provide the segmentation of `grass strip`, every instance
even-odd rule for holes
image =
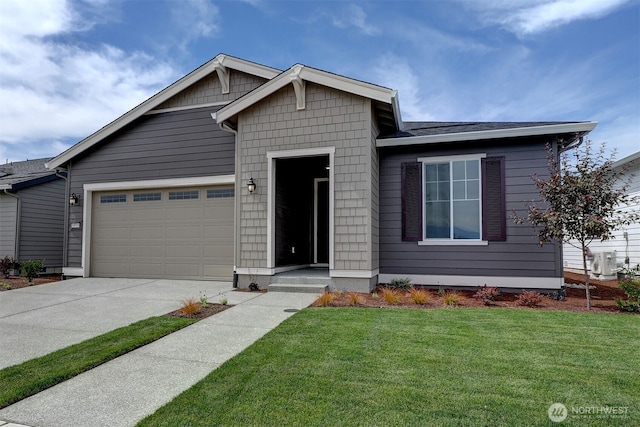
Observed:
[[[195,319],[158,316],[139,321],[71,346],[56,351],[41,357],[29,360],[0,370],[0,409],[20,400],[35,394],[131,351],[187,326],[195,322]]]
[[[640,323],[637,316],[630,315],[506,309],[449,309],[419,310],[401,309],[311,308],[296,314],[156,412],[140,422],[138,426],[210,426],[214,425],[291,426],[548,426],[552,425],[547,412],[550,405],[558,401],[568,407],[615,406],[629,408],[625,418],[576,417],[571,413],[563,425],[571,426],[636,425],[640,417],[640,377],[637,373],[640,351]]]

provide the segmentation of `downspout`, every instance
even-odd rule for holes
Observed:
[[[68,171],[63,168],[55,168],[55,175],[65,180],[65,192],[64,215],[63,251],[63,258],[62,263],[65,268],[68,264],[68,241],[69,207],[69,203],[67,202],[67,198],[70,193],[69,188]],[[64,176],[60,173],[59,169],[62,169],[64,172]]]
[[[15,194],[9,192],[9,189],[4,189],[4,194],[11,197],[15,198],[17,201],[16,219],[15,221],[16,223],[14,249],[14,258],[19,260],[19,252],[20,232],[21,220],[20,222],[21,214],[21,200],[19,196]]]
[[[236,223],[238,217],[237,213],[238,209],[239,198],[235,196],[234,205],[234,235],[233,266],[233,288],[238,288],[238,276],[236,271],[237,261],[237,251],[238,231]],[[235,181],[234,188],[238,186],[238,180],[237,167],[239,162],[238,155],[238,134],[237,129],[234,129],[224,122],[218,124],[221,130],[232,133],[234,136],[234,145],[235,163],[234,167]],[[216,112],[210,114],[212,119],[217,122]]]

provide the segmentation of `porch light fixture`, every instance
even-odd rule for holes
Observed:
[[[78,204],[79,200],[79,197],[74,193],[73,192],[70,196],[69,200],[69,204],[70,206],[74,206]]]
[[[251,177],[248,182],[247,184],[247,188],[250,194],[252,194],[256,189],[256,185],[252,177]]]

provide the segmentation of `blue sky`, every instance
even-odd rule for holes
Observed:
[[[616,149],[618,159],[640,150],[640,0],[521,0],[379,1],[311,1],[115,0],[0,0],[0,158],[2,162],[55,156],[221,52],[281,69],[300,63],[398,90],[404,121],[599,121],[590,139]]]

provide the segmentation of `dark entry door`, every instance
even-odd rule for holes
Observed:
[[[327,178],[316,178],[314,181],[314,200],[314,252],[314,264],[328,264],[329,260],[329,183]]]

